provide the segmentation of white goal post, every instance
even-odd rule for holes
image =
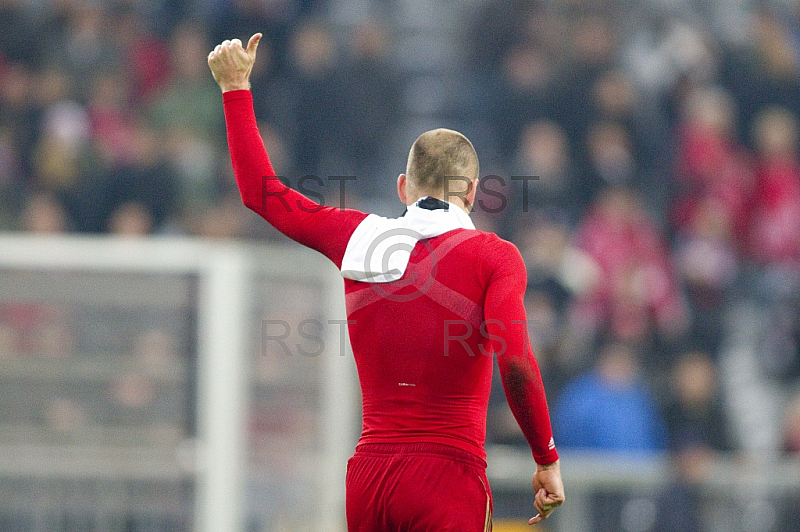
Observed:
[[[346,460],[352,452],[358,432],[358,387],[349,348],[342,354],[342,326],[322,327],[323,351],[312,359],[289,354],[286,360],[309,374],[302,377],[309,389],[297,390],[261,368],[279,368],[285,359],[266,352],[261,323],[266,315],[279,312],[285,296],[272,298],[270,288],[260,295],[259,283],[269,282],[290,295],[294,289],[314,294],[314,316],[302,316],[302,308],[284,320],[289,328],[298,328],[298,320],[313,319],[323,324],[345,320],[342,280],[335,267],[320,255],[296,246],[259,246],[181,238],[121,239],[106,237],[1,235],[0,240],[0,306],[28,300],[48,304],[49,293],[37,293],[38,281],[27,287],[20,285],[19,278],[59,278],[53,298],[60,304],[70,306],[72,297],[90,307],[92,279],[115,275],[110,291],[120,290],[116,301],[114,293],[103,296],[110,308],[125,304],[126,293],[145,285],[153,275],[160,279],[154,286],[170,286],[170,279],[182,279],[187,288],[185,298],[194,337],[186,340],[192,367],[188,371],[196,429],[174,446],[114,445],[114,426],[99,432],[113,436],[100,441],[93,440],[91,422],[83,424],[65,443],[63,436],[48,439],[49,428],[41,429],[31,420],[13,443],[0,441],[0,457],[40,452],[41,459],[25,461],[0,459],[0,489],[5,478],[116,479],[162,477],[192,484],[191,529],[202,531],[238,531],[254,526],[260,530],[278,529],[335,531],[344,529],[344,477]],[[251,407],[265,410],[268,428],[261,430],[266,449],[276,448],[282,457],[294,457],[275,480],[252,459],[253,425]],[[305,404],[298,412],[308,412],[309,421],[269,421],[281,415],[270,410],[273,403],[293,405],[292,401]],[[15,379],[15,365],[29,364],[28,358],[0,352],[0,378]],[[295,489],[293,478],[307,491],[274,502],[254,500],[262,493],[277,494]],[[28,379],[48,379],[47,357],[26,374]],[[295,432],[312,438],[306,453],[294,456]],[[250,487],[252,477],[263,478],[266,486],[289,480],[292,486],[265,490]],[[125,286],[126,278],[139,275],[147,277],[134,288]],[[281,434],[274,444],[270,424],[277,425]],[[82,280],[71,287],[71,274],[78,274]],[[80,375],[70,385],[80,393]],[[106,456],[101,468],[91,457]],[[108,379],[116,379],[112,360]],[[265,463],[273,463],[272,454],[266,452]],[[137,312],[148,313],[146,301]],[[277,509],[258,512],[259,505]],[[292,432],[294,426],[312,427]],[[262,310],[275,303],[277,310]],[[30,522],[45,522],[35,515]],[[160,294],[148,295],[156,303]],[[262,403],[253,407],[256,395]]]

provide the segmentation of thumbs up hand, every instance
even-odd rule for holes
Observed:
[[[256,33],[250,39],[245,49],[239,39],[225,40],[211,51],[208,57],[208,63],[214,78],[223,92],[250,88],[249,78],[255,61],[258,44],[262,37],[262,33]]]

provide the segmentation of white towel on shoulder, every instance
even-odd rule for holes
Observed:
[[[462,208],[448,202],[449,208],[430,210],[417,206],[422,199],[408,207],[406,214],[399,218],[391,219],[369,214],[355,229],[348,242],[341,266],[341,273],[344,278],[371,283],[384,283],[396,281],[402,278],[407,268],[411,253],[419,240],[435,237],[459,228],[476,229],[469,216]]]

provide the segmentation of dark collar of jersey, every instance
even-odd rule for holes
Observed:
[[[420,207],[427,210],[435,210],[440,209],[449,210],[449,204],[446,202],[437,198],[432,197],[428,196],[419,200],[416,205]]]
[[[444,209],[445,211],[449,210],[450,205],[446,202],[437,198],[427,196],[417,201],[416,204],[420,208],[428,210],[433,210]],[[402,216],[405,216],[407,212],[407,207],[403,212]]]

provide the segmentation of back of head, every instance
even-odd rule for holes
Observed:
[[[463,134],[449,129],[439,128],[424,133],[417,138],[411,148],[408,159],[406,174],[410,186],[420,195],[432,195],[446,200],[455,195],[462,197],[466,191],[468,183],[478,178],[479,166],[477,155],[472,144]]]

